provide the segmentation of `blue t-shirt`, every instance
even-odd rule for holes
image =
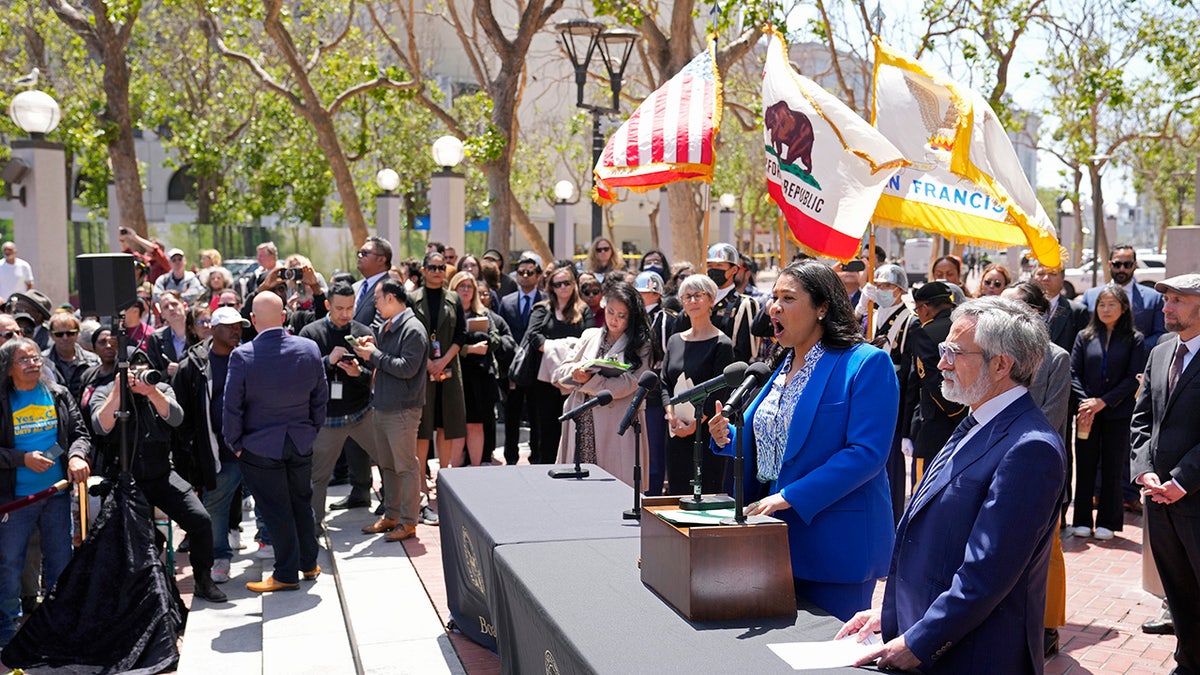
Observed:
[[[40,385],[29,391],[13,390],[9,396],[12,409],[15,449],[24,452],[47,451],[57,443],[57,413],[53,398],[47,389]],[[16,496],[26,496],[50,487],[65,477],[64,457],[59,456],[55,465],[43,472],[36,472],[22,465],[16,469]]]

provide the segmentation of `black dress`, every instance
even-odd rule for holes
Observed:
[[[664,407],[673,395],[721,374],[726,366],[734,361],[733,343],[723,332],[710,339],[686,342],[679,332],[668,340],[662,371],[663,401]],[[682,438],[668,435],[666,450],[666,462],[669,493],[675,495],[691,494],[692,490],[690,483],[693,477],[693,457],[695,438],[694,434]],[[722,490],[729,458],[716,455],[709,450],[707,426],[702,422],[697,425],[703,446],[702,489],[703,493],[714,493]],[[703,407],[703,416],[711,416],[715,411],[715,402],[727,400],[730,391],[727,387],[708,395]],[[682,417],[684,404],[676,404],[676,415]]]
[[[530,464],[540,464],[553,463],[557,456],[562,424],[557,419],[562,414],[566,395],[554,385],[539,380],[534,382],[531,390],[530,433]],[[526,338],[537,357],[539,367],[542,357],[540,349],[548,339],[559,339],[569,337],[580,337],[584,329],[594,326],[594,317],[590,309],[584,307],[579,322],[569,323],[559,320],[547,301],[542,301],[534,306],[531,312]]]

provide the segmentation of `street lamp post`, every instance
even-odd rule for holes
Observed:
[[[394,250],[398,250],[400,230],[400,195],[396,192],[401,182],[397,172],[390,168],[384,168],[377,172],[375,179],[376,184],[380,191],[376,196],[376,225],[377,235],[385,239],[392,245]]]
[[[446,246],[461,252],[465,250],[465,176],[453,170],[464,158],[464,149],[461,140],[453,136],[442,136],[435,141],[432,147],[433,160],[441,169],[432,176],[430,191],[430,229],[429,240],[442,242]]]
[[[1074,266],[1078,262],[1076,256],[1080,246],[1075,240],[1075,231],[1073,218],[1069,229],[1064,229],[1064,217],[1073,216],[1075,208],[1074,202],[1065,194],[1056,199],[1056,215],[1059,238],[1060,242],[1068,249],[1069,259],[1062,261],[1063,267]]]
[[[735,240],[735,214],[734,207],[736,204],[736,196],[730,193],[723,193],[719,199],[720,210],[718,216],[718,241],[732,244],[737,248],[737,243]]]
[[[552,231],[550,244],[556,258],[563,260],[571,260],[574,254],[575,240],[575,225],[573,207],[577,202],[575,185],[570,180],[559,180],[554,187],[555,204],[554,209],[554,226]]]
[[[592,166],[596,167],[604,148],[604,140],[600,128],[602,115],[618,112],[623,75],[638,35],[635,31],[620,29],[606,29],[603,23],[586,19],[575,19],[557,23],[556,30],[560,33],[564,47],[573,66],[577,91],[576,107],[592,113]],[[611,107],[584,103],[584,92],[593,55],[600,52],[607,74],[612,100]],[[591,214],[591,236],[593,240],[601,236],[602,226],[602,207],[593,200]],[[593,188],[596,178],[593,174]]]
[[[14,236],[24,257],[28,258],[37,271],[37,287],[56,303],[66,301],[69,295],[68,252],[67,225],[69,220],[64,146],[44,139],[61,122],[61,111],[56,101],[46,93],[29,89],[14,96],[10,103],[9,114],[14,123],[31,137],[12,141],[12,157],[4,168],[7,183],[19,185],[13,209]]]

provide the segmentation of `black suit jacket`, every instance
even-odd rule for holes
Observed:
[[[510,327],[515,342],[519,344],[522,342],[528,326],[528,319],[522,321],[520,309],[520,289],[501,298],[498,313]],[[530,312],[532,316],[532,306],[545,299],[545,294],[540,290],[535,290],[535,296]]]
[[[1064,297],[1060,297],[1054,312],[1048,323],[1048,329],[1051,342],[1059,346],[1069,353],[1072,351],[1076,336],[1089,322],[1090,314],[1084,305]]]
[[[374,294],[375,288],[379,282],[386,278],[386,275],[380,277],[368,288],[366,296],[361,304],[357,306],[353,320],[373,329],[377,328],[382,322],[375,307],[374,300]],[[355,294],[356,302],[363,284],[367,282],[365,278],[354,283],[353,287]]]
[[[1200,516],[1200,413],[1200,357],[1195,357],[1181,374],[1171,397],[1167,396],[1168,373],[1178,342],[1178,335],[1168,333],[1150,353],[1146,366],[1141,390],[1134,409],[1131,434],[1131,475],[1135,478],[1147,472],[1155,472],[1164,484],[1173,478],[1189,493],[1169,507],[1177,512],[1194,517]]]
[[[164,325],[151,333],[146,339],[144,350],[153,368],[165,374],[169,363],[180,363],[184,355],[177,352],[174,343],[173,335],[169,326]]]
[[[914,457],[930,459],[940,451],[964,416],[967,410],[967,406],[947,401],[941,392],[942,377],[937,367],[939,359],[937,345],[946,339],[952,323],[950,317],[952,309],[945,309],[929,322],[911,331],[909,342],[913,351],[913,366],[916,376],[908,378],[910,390],[914,388],[918,390],[913,398],[918,400],[917,413],[911,425],[910,432],[914,447]]]

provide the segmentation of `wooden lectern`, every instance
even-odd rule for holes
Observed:
[[[786,524],[781,521],[752,525],[678,527],[658,516],[657,511],[678,510],[679,496],[644,498],[641,522],[641,581],[690,621],[708,621],[793,616],[797,613],[792,576]]]

